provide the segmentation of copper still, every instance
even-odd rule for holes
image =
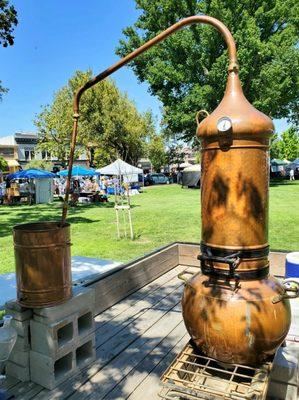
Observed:
[[[268,212],[269,158],[270,139],[274,131],[273,123],[268,117],[254,108],[244,96],[238,74],[238,68],[229,69],[226,91],[223,99],[217,108],[198,125],[197,134],[202,144],[201,193],[202,219],[202,235],[200,260],[202,274],[199,273],[186,282],[182,303],[185,325],[195,344],[207,355],[225,363],[258,364],[274,353],[284,340],[289,330],[291,319],[289,298],[296,296],[298,289],[291,289],[280,283],[276,278],[269,276]]]
[[[201,272],[186,281],[182,302],[185,325],[195,344],[207,355],[223,362],[230,363],[257,364],[275,352],[276,348],[282,343],[289,329],[291,316],[288,298],[298,295],[298,288],[290,290],[273,277],[269,277],[268,244],[268,221],[269,141],[274,129],[272,122],[269,118],[257,110],[248,102],[243,94],[238,74],[237,54],[234,39],[225,25],[217,19],[207,16],[192,16],[178,22],[84,84],[74,96],[74,121],[70,157],[67,193],[62,218],[62,224],[66,219],[70,176],[78,129],[79,105],[82,94],[142,53],[184,26],[196,23],[210,24],[219,31],[227,44],[229,60],[227,88],[223,99],[217,109],[200,123],[197,132],[202,144],[202,186],[201,190],[202,212]]]
[[[186,18],[178,22],[84,84],[75,94],[73,106],[74,120],[70,152],[69,169],[65,199],[60,227],[64,227],[67,215],[71,173],[78,129],[79,107],[81,97],[84,92],[122,67],[140,54],[178,30],[190,24],[201,23],[212,25],[221,33],[228,47],[229,62],[227,88],[223,99],[215,111],[200,123],[197,132],[202,144],[202,186],[201,190],[202,208],[202,238],[200,258],[202,271],[186,281],[182,302],[185,325],[195,344],[209,356],[226,363],[256,364],[275,352],[276,348],[282,343],[289,329],[291,316],[288,298],[298,296],[298,288],[288,288],[273,277],[269,277],[268,244],[268,190],[269,170],[268,159],[269,141],[274,128],[270,119],[252,106],[244,97],[238,75],[238,66],[235,42],[230,32],[223,23],[212,17],[200,15]]]

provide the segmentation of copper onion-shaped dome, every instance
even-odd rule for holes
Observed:
[[[264,137],[268,137],[274,133],[274,126],[270,118],[253,107],[249,102],[244,95],[239,77],[237,72],[231,71],[229,74],[225,93],[223,99],[215,110],[198,125],[197,134],[199,137],[206,138],[213,136],[218,135],[217,123],[221,117],[229,117],[232,122],[232,133],[234,137],[254,135],[263,135]]]

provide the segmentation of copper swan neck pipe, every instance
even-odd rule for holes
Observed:
[[[69,194],[70,188],[71,174],[76,143],[78,124],[80,98],[85,91],[98,83],[107,77],[156,44],[160,42],[178,30],[182,29],[183,27],[197,23],[201,23],[211,25],[217,29],[222,35],[228,47],[229,59],[229,65],[228,69],[229,73],[234,72],[238,72],[239,67],[238,67],[236,47],[235,42],[232,35],[226,26],[220,21],[213,17],[202,15],[188,17],[174,24],[126,56],[87,82],[79,88],[74,97],[73,107],[74,115],[73,131],[72,134],[68,170],[68,176],[66,186],[66,193],[63,207],[62,218],[62,226],[64,225],[67,214]]]

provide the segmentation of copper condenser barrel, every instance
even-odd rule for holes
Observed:
[[[14,247],[17,285],[17,297],[20,304],[26,307],[33,308],[37,308],[53,306],[63,302],[70,298],[72,294],[71,265],[70,242],[70,225],[66,223],[62,226],[57,222],[38,222],[18,225],[13,228]]]

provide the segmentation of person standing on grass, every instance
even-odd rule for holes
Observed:
[[[294,171],[292,168],[290,171],[290,181],[295,180],[294,175]]]

